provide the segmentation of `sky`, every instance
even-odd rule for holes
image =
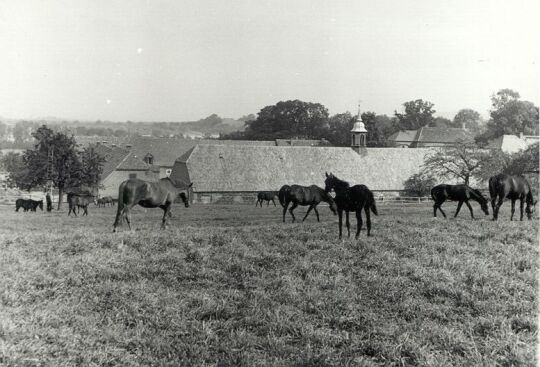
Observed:
[[[488,117],[491,95],[504,87],[518,91],[523,99],[539,104],[539,2],[535,0],[451,0],[376,0],[275,0],[269,1],[223,0],[128,0],[3,0],[0,9],[0,116],[7,118],[40,118],[53,116],[64,119],[126,121],[192,121],[215,113],[219,116],[237,118],[284,100],[296,99],[323,104],[333,114],[349,111],[355,113],[360,99],[362,110],[391,115],[407,101],[421,99],[433,102],[438,115],[451,118],[462,108],[471,108]]]

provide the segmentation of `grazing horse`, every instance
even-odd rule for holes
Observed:
[[[24,212],[31,211],[36,212],[37,207],[39,207],[43,212],[43,200],[38,201],[30,199],[17,199],[16,202],[16,211],[18,212],[21,207],[23,208]]]
[[[76,208],[78,213],[82,207],[83,210],[83,217],[84,215],[88,216],[88,207],[90,203],[94,202],[94,197],[91,195],[81,195],[70,193],[68,193],[67,198],[68,203],[69,207],[68,216],[72,213],[77,217]]]
[[[258,192],[257,197],[256,208],[259,203],[262,208],[262,205],[263,201],[267,201],[267,206],[269,206],[269,202],[271,201],[275,204],[273,205],[276,206],[274,199],[274,197],[278,195],[278,192],[274,191],[260,191],[262,192]]]
[[[436,218],[437,208],[443,215],[446,219],[446,215],[440,206],[447,200],[454,201],[458,201],[458,206],[454,216],[456,218],[464,202],[469,209],[472,218],[474,219],[473,210],[469,202],[469,200],[477,201],[480,205],[483,212],[487,215],[489,215],[488,206],[488,200],[482,195],[480,191],[472,188],[464,184],[454,185],[442,184],[435,186],[431,189],[431,196],[434,200],[433,213]]]
[[[336,177],[331,173],[326,173],[325,186],[325,191],[329,193],[332,189],[336,192],[335,200],[338,209],[339,227],[339,238],[342,238],[342,215],[344,210],[346,215],[346,225],[348,233],[348,237],[350,237],[350,233],[349,212],[355,211],[357,220],[357,230],[355,238],[357,239],[361,230],[362,224],[362,217],[361,212],[363,208],[366,215],[367,235],[370,236],[371,227],[370,210],[376,215],[378,214],[373,194],[366,185],[355,185],[351,187],[349,183]]]
[[[516,176],[513,176],[505,174],[500,174],[489,178],[489,188],[493,213],[493,220],[497,220],[498,216],[499,210],[505,198],[511,199],[511,220],[513,220],[515,209],[515,204],[516,200],[520,200],[520,221],[523,221],[523,213],[524,203],[526,203],[526,212],[528,220],[532,219],[535,208],[537,202],[534,198],[529,183],[526,178],[520,175]]]
[[[332,197],[321,188],[315,185],[307,186],[291,185],[289,190],[285,189],[283,192],[279,191],[283,196],[283,203],[280,195],[280,200],[283,204],[283,222],[285,222],[285,217],[287,208],[292,201],[293,204],[289,210],[289,211],[293,219],[292,222],[295,222],[295,217],[292,211],[299,205],[305,206],[309,205],[309,208],[302,221],[306,219],[312,209],[315,211],[318,221],[320,221],[318,212],[316,207],[321,201],[328,202],[330,209],[335,215],[337,207]]]
[[[171,210],[171,206],[177,197],[179,196],[183,202],[186,208],[189,207],[189,196],[192,183],[186,187],[180,188],[176,184],[171,178],[167,177],[155,182],[149,182],[138,179],[130,179],[123,182],[119,185],[118,206],[117,213],[112,232],[116,232],[116,228],[124,217],[131,231],[131,218],[130,211],[135,205],[139,205],[145,208],[154,208],[158,207],[164,210],[161,229],[165,229],[167,224],[167,217],[172,217]]]

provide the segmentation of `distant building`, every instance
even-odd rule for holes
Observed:
[[[416,130],[409,130],[399,131],[391,135],[387,140],[390,147],[410,148],[429,147],[440,147],[451,146],[461,140],[473,139],[473,136],[469,130],[461,128],[422,127]]]

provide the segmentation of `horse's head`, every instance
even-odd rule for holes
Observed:
[[[527,200],[526,205],[526,214],[528,219],[531,220],[533,217],[534,212],[535,214],[536,208],[537,200]]]
[[[325,180],[325,192],[329,192],[333,190],[331,189],[334,189],[336,180],[335,181],[335,177],[332,173],[328,174],[329,173],[325,172],[326,177]]]

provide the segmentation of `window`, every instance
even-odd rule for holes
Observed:
[[[356,136],[354,133],[352,136],[352,146],[356,146]]]
[[[137,174],[135,173],[130,173],[129,175],[129,179],[133,179],[137,178]]]

